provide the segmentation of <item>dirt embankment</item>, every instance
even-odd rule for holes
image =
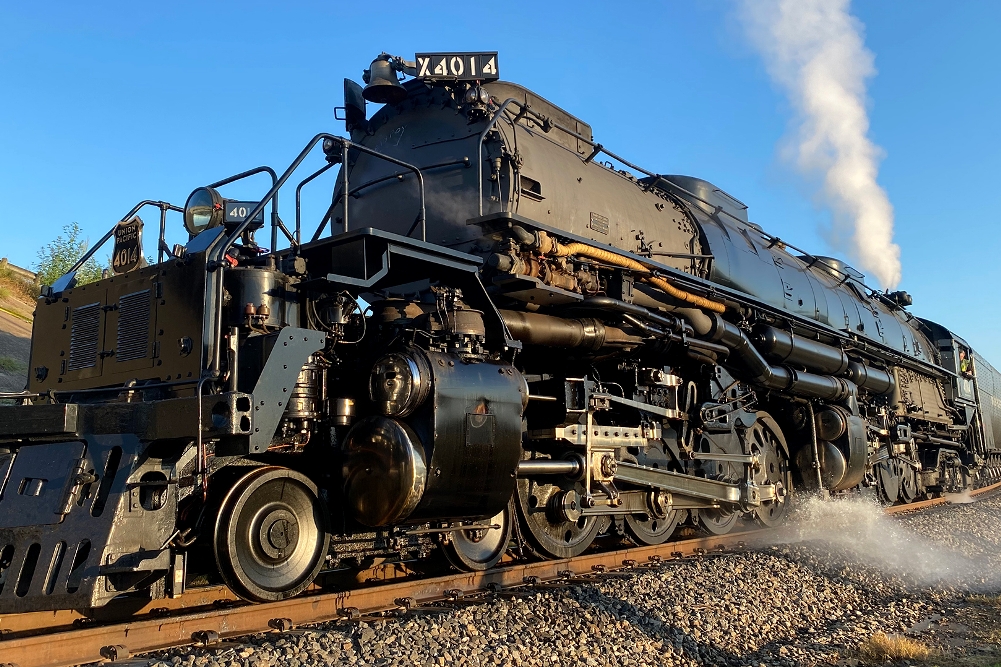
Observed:
[[[0,392],[14,392],[23,390],[26,384],[29,362],[30,342],[32,327],[32,319],[35,303],[30,297],[29,291],[18,278],[5,271],[0,271]]]

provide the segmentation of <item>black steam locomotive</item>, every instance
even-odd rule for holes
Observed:
[[[601,534],[643,545],[664,542],[681,523],[721,535],[743,517],[770,526],[782,521],[796,492],[873,493],[893,504],[985,483],[998,476],[1001,376],[949,329],[909,314],[906,292],[876,293],[843,261],[801,252],[748,220],[746,205],[704,180],[646,172],[602,148],[587,124],[520,86],[499,81],[497,53],[418,54],[413,62],[382,54],[365,73],[366,87],[346,80],[343,115],[350,138],[319,133],[282,175],[264,166],[195,190],[184,207],[142,201],[79,264],[114,237],[114,276],[77,286],[73,270],[42,292],[35,315],[28,388],[0,408],[0,612],[97,608],[117,597],[178,595],[195,572],[218,576],[244,599],[266,602],[298,594],[324,569],[359,567],[378,559],[415,560],[441,550],[455,568],[492,568],[510,547],[540,559],[579,555]],[[335,165],[339,170],[329,207],[304,242],[299,203],[303,186]],[[297,181],[294,225],[278,217],[278,195],[303,162],[323,151],[323,167]],[[219,194],[225,185],[264,172],[274,184],[258,202],[232,201]],[[143,261],[140,206],[160,208],[159,263]],[[170,249],[163,238],[170,210],[182,211],[189,241]],[[369,118],[365,101],[385,105]]]

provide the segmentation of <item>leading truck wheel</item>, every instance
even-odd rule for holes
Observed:
[[[476,523],[487,526],[458,530],[449,534],[448,541],[441,546],[450,563],[456,568],[462,571],[480,571],[490,569],[498,563],[506,551],[511,537],[514,518],[513,502],[509,502],[501,512],[488,520]]]
[[[237,596],[252,602],[277,601],[297,595],[313,581],[322,566],[328,549],[327,520],[315,484],[301,473],[282,467],[271,466],[254,469],[239,478],[222,501],[214,530],[214,548],[217,565],[224,581]]]

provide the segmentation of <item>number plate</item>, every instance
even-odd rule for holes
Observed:
[[[143,257],[142,236],[143,223],[140,217],[136,216],[128,221],[119,221],[114,233],[115,240],[112,261],[112,267],[115,274],[122,274],[138,268]]]
[[[499,78],[497,59],[497,52],[475,53],[422,53],[416,54],[417,72],[417,79],[433,81],[443,80],[452,81],[493,81]]]
[[[225,223],[242,223],[250,212],[257,206],[259,202],[253,202],[225,200],[224,205]],[[254,221],[263,224],[264,218],[263,208],[254,219]]]

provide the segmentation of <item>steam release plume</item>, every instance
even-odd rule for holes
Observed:
[[[884,289],[894,288],[901,278],[900,249],[893,241],[893,210],[887,196],[876,180],[882,150],[867,138],[869,123],[865,107],[866,79],[875,74],[873,54],[864,46],[862,23],[849,14],[849,0],[741,0],[741,14],[753,44],[764,57],[771,78],[785,89],[798,115],[796,136],[791,138],[796,166],[805,173],[822,175],[824,197],[833,212],[832,243],[850,254],[861,268],[874,276]]]

